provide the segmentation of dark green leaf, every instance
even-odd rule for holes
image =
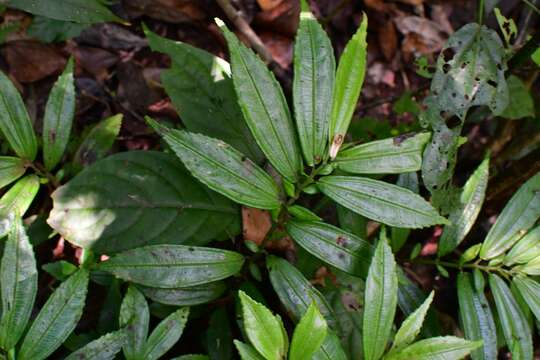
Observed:
[[[294,217],[300,220],[311,221],[321,221],[322,219],[317,215],[310,210],[306,208],[299,205],[292,205],[287,208],[287,211]]]
[[[252,207],[264,209],[276,209],[280,207],[279,190],[273,179],[260,167],[238,151],[222,141],[202,135],[180,130],[168,129],[159,125],[153,121],[149,120],[151,124],[162,136],[178,157],[196,178],[209,187],[236,202]]]
[[[89,343],[80,349],[66,357],[65,360],[113,360],[118,352],[119,353],[126,340],[126,334],[124,330],[120,330],[105,335]]]
[[[226,284],[222,281],[219,281],[191,287],[169,289],[139,286],[139,289],[143,292],[145,296],[159,303],[168,305],[183,306],[190,306],[202,304],[210,302],[218,298],[224,293],[227,288]]]
[[[148,333],[150,315],[148,305],[143,295],[134,286],[130,286],[121,305],[120,312],[119,325],[126,328],[126,340],[123,347],[123,353],[127,360],[135,360],[141,358],[145,349],[145,344]]]
[[[265,360],[265,358],[260,355],[252,346],[241,342],[237,340],[234,340],[234,343],[239,353],[241,360]]]
[[[180,339],[187,321],[189,313],[189,308],[181,308],[160,322],[150,335],[145,345],[142,359],[151,360],[156,360],[162,356]]]
[[[98,319],[97,330],[100,334],[105,334],[113,331],[118,328],[118,322],[122,300],[122,295],[120,291],[121,281],[113,278],[108,286],[108,288],[102,304]]]
[[[512,197],[503,210],[487,235],[480,252],[481,259],[492,259],[500,255],[511,247],[523,236],[523,232],[525,232],[533,226],[540,216],[540,196],[537,195],[540,191],[540,172],[527,181]]]
[[[43,153],[44,163],[47,170],[53,169],[62,158],[70,137],[71,129],[75,112],[76,99],[75,88],[73,73],[73,58],[70,58],[64,71],[55,84],[52,89],[45,109],[45,113],[43,122]]]
[[[37,154],[37,141],[30,118],[20,95],[14,85],[4,73],[0,70],[0,130],[11,147],[19,157],[33,161]]]
[[[300,23],[296,37],[294,49],[294,71],[293,94],[295,118],[302,149],[306,163],[311,166],[319,162],[323,159],[328,141],[328,136],[335,78],[335,60],[332,45],[326,33],[310,11],[305,2],[300,15]]]
[[[117,114],[101,121],[91,129],[79,147],[74,157],[73,163],[77,166],[88,166],[101,159],[108,153],[117,137],[121,127],[123,115],[121,114]]]
[[[41,360],[46,358],[51,354],[66,340],[69,335],[75,328],[81,316],[85,302],[88,282],[88,270],[80,269],[67,280],[58,287],[47,301],[33,322],[24,339],[17,357],[20,360]]]
[[[122,252],[99,264],[97,269],[109,272],[125,280],[150,287],[169,288],[187,287],[204,284],[223,279],[239,272],[245,259],[242,255],[231,251],[212,248],[197,247],[178,245],[152,245]]]
[[[473,342],[452,336],[445,336],[443,337],[438,337],[422,340],[412,344],[402,350],[395,353],[385,358],[385,360],[443,360],[457,360],[465,357],[482,344],[482,341]]]
[[[397,302],[398,280],[396,270],[396,264],[391,250],[387,243],[386,238],[382,236],[375,250],[369,270],[366,285],[364,306],[363,331],[364,359],[369,360],[377,360],[383,355],[391,333]]]
[[[45,43],[62,42],[75,37],[79,36],[84,29],[90,26],[90,24],[72,22],[53,19],[38,15],[33,17],[32,22],[28,28],[27,31],[28,36],[35,38]]]
[[[449,218],[450,224],[445,227],[439,240],[438,255],[443,256],[453,251],[463,240],[474,224],[479,213],[484,200],[489,174],[489,160],[487,157],[480,165],[467,181],[463,188],[460,198],[460,206],[454,209],[450,214]]]
[[[514,277],[513,281],[528,306],[535,316],[537,320],[540,320],[540,284],[536,281],[530,278],[526,277]]]
[[[242,44],[224,25],[220,25],[228,44],[231,58],[232,76],[238,100],[246,121],[252,133],[263,152],[278,172],[289,181],[293,183],[297,181],[302,165],[302,161],[300,152],[287,103],[282,90],[275,78],[260,58]]]
[[[518,263],[526,263],[532,260],[540,255],[540,226],[538,226],[531,230],[516,243],[512,248],[506,255],[504,259],[504,263],[509,266]]]
[[[367,219],[361,215],[358,214],[352,211],[347,208],[337,204],[336,206],[339,223],[339,227],[361,238],[367,238]]]
[[[496,329],[491,310],[483,292],[475,289],[471,280],[471,276],[466,273],[460,273],[457,280],[457,284],[459,304],[459,315],[463,328],[466,340],[483,340],[483,346],[470,353],[473,360],[497,360],[497,338]]]
[[[145,33],[152,49],[170,55],[172,62],[172,68],[161,73],[161,79],[167,93],[170,97],[182,120],[187,130],[219,139],[229,144],[259,164],[264,157],[247,126],[237,101],[232,80],[230,76],[230,65],[224,60],[212,54],[179,41],[174,41],[161,37],[144,27]]]
[[[337,167],[342,170],[350,173],[361,174],[391,174],[409,172],[420,170],[421,166],[423,148],[432,135],[428,133],[421,133],[412,137],[400,136],[390,139],[374,141],[352,147],[342,151],[338,155],[336,159]]]
[[[42,265],[42,269],[58,280],[60,281],[64,281],[77,270],[76,266],[64,260],[59,261]]]
[[[367,17],[364,12],[360,26],[356,33],[348,42],[342,54],[338,64],[331,117],[330,132],[330,157],[335,158],[343,142],[353,115],[360,93],[363,83],[366,70],[367,52],[367,44],[366,40],[367,32]]]
[[[291,344],[289,355],[289,360],[297,360],[310,359],[322,345],[327,333],[327,325],[325,319],[320,313],[316,304],[312,303],[297,325],[294,332]]]
[[[147,244],[172,243],[204,244],[226,232],[232,226],[239,228],[240,215],[237,208],[232,202],[208,190],[190,176],[173,155],[150,151],[134,151],[114,155],[102,160],[87,168],[73,179],[53,193],[54,207],[47,222],[67,240],[84,248],[91,249],[97,253],[112,253]]]
[[[339,269],[354,275],[360,276],[365,278],[370,262],[372,250],[369,243],[361,239],[334,226],[321,222],[292,220],[287,223],[286,227],[287,231],[297,244],[313,255],[325,262]]]
[[[8,0],[8,5],[27,12],[59,20],[70,21],[81,23],[95,23],[111,21],[122,21],[108,9],[101,0]]]
[[[407,228],[418,228],[446,222],[428,202],[413,192],[395,185],[372,179],[348,176],[327,176],[319,179],[317,185],[323,193],[338,203],[357,213],[377,221],[393,226]]]
[[[24,332],[32,311],[37,290],[37,281],[38,275],[33,250],[25,231],[22,222],[21,218],[17,218],[14,222],[5,245],[0,270],[1,277],[0,279],[1,287],[2,311],[0,321],[0,347],[6,351],[13,349]]]
[[[533,350],[531,330],[529,326],[526,318],[508,287],[504,281],[496,275],[490,273],[489,278],[489,283],[495,302],[500,321],[506,342],[513,354],[519,354],[517,358],[528,359],[533,359]]]
[[[509,119],[517,119],[534,116],[535,112],[534,106],[534,102],[529,90],[521,79],[513,75],[510,75],[507,80],[509,90],[510,100],[507,106],[501,115],[503,117]]]
[[[25,173],[26,169],[25,161],[21,159],[14,157],[0,156],[0,189],[21,177]]]
[[[277,360],[281,359],[285,356],[287,339],[282,329],[283,326],[279,317],[275,316],[263,305],[257,302],[252,299],[241,290],[239,294],[242,306],[242,316],[244,328],[251,343],[259,353],[269,360]]]
[[[392,346],[392,351],[397,351],[413,342],[418,335],[422,327],[423,323],[432,301],[434,296],[433,290],[428,297],[421,306],[406,318],[398,330],[394,338]]]
[[[206,335],[208,351],[211,358],[215,360],[228,360],[232,358],[233,354],[233,347],[232,330],[230,326],[230,321],[225,307],[220,307],[211,313],[208,329]]]

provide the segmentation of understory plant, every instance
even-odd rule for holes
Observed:
[[[424,131],[362,143],[350,142],[349,129],[360,96],[367,65],[367,16],[363,14],[358,30],[348,42],[336,65],[333,44],[303,0],[294,48],[294,74],[291,104],[268,66],[217,18],[217,22],[229,49],[230,63],[201,49],[161,37],[142,25],[151,49],[171,57],[171,67],[161,73],[161,82],[183,121],[181,129],[146,116],[146,122],[160,137],[164,150],[128,151],[107,156],[121,127],[121,114],[105,119],[78,138],[71,133],[76,104],[72,59],[53,87],[45,111],[40,142],[19,93],[7,76],[0,72],[0,130],[3,138],[0,174],[0,238],[4,238],[0,271],[0,357],[8,359],[85,358],[133,360],[167,358],[169,352],[180,341],[183,354],[193,339],[202,342],[206,354],[185,354],[174,359],[242,359],[246,360],[361,359],[495,359],[505,345],[515,359],[534,359],[534,332],[540,318],[540,174],[535,174],[515,192],[482,240],[461,250],[481,211],[488,188],[490,160],[488,155],[460,189],[452,182],[459,148],[467,141],[460,134],[472,113],[518,119],[535,115],[512,107],[512,88],[524,89],[524,83],[507,74],[512,51],[509,20],[497,12],[505,43],[494,30],[473,22],[454,32],[438,59],[428,95],[418,112]],[[437,292],[427,294],[406,275],[412,272],[411,264],[430,266],[457,286],[459,323],[451,330],[442,327],[433,302]],[[34,247],[57,235],[81,251],[78,265],[60,259],[41,268],[56,279],[53,294],[34,311],[38,290],[38,270]],[[412,230],[434,227],[441,231],[436,256],[419,258],[420,243],[414,246],[410,258],[399,258]],[[265,228],[259,240],[240,236],[249,216],[257,216]],[[100,313],[87,314],[84,306],[93,288],[105,287]],[[41,2],[21,1],[16,7],[49,16]],[[84,316],[92,318],[92,329],[73,331]],[[113,16],[100,1],[90,3],[103,16]],[[431,202],[422,197],[421,184],[431,193]],[[201,318],[206,330],[189,325]],[[373,237],[365,233],[368,221],[372,229]]]

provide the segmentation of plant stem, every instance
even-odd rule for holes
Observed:
[[[533,3],[528,0],[521,0],[527,5],[535,12],[539,15],[540,15],[540,11]]]
[[[447,267],[453,268],[461,270],[466,269],[477,269],[483,271],[487,273],[494,272],[498,273],[507,278],[512,275],[515,275],[515,271],[511,270],[508,270],[498,266],[480,265],[478,261],[474,263],[463,264],[459,264],[451,262],[445,261],[425,259],[418,259],[413,261],[414,263],[419,264],[431,265]]]
[[[484,0],[480,0],[479,2],[478,13],[478,22],[481,26],[483,24],[484,12],[485,7],[484,4],[485,1]]]

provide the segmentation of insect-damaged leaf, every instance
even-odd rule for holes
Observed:
[[[152,151],[133,151],[113,155],[86,168],[68,183],[53,192],[53,208],[47,222],[67,240],[81,247],[92,249],[98,253],[113,253],[142,245],[162,243],[179,244],[204,244],[227,232],[239,231],[239,211],[235,204],[223,197],[211,191],[191,177],[174,155]]]

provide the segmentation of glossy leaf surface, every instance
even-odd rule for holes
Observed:
[[[292,339],[289,355],[289,360],[301,360],[311,358],[316,351],[320,348],[327,334],[327,325],[325,319],[320,313],[316,304],[312,303],[296,327]]]

